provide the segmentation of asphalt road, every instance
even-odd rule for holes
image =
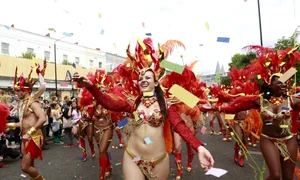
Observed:
[[[98,158],[92,159],[89,155],[86,162],[80,161],[81,151],[78,147],[64,148],[63,145],[50,144],[50,149],[43,152],[44,160],[36,160],[36,166],[43,175],[46,180],[64,180],[81,179],[94,180],[98,179]],[[185,169],[183,173],[183,180],[187,179],[192,180],[200,179],[207,180],[221,179],[228,180],[242,179],[243,180],[251,180],[255,179],[255,171],[246,163],[244,168],[239,167],[233,160],[233,146],[234,142],[226,142],[222,141],[222,136],[216,135],[210,135],[209,133],[201,134],[199,129],[197,136],[202,141],[207,144],[207,147],[215,158],[215,168],[221,168],[227,170],[228,173],[219,178],[209,175],[205,175],[199,167],[199,162],[196,155],[193,161],[193,167],[192,172],[188,173]],[[113,172],[110,179],[115,180],[122,180],[122,159],[125,148],[119,149],[112,148],[112,146],[118,146],[118,141],[115,133],[110,147],[110,151],[112,156]],[[14,180],[29,179],[29,177],[21,177],[22,172],[20,168],[20,159],[15,160],[5,159],[5,163],[9,164],[9,167],[0,169],[0,180]],[[260,168],[263,166],[263,158],[259,151],[259,147],[250,147],[249,150]],[[174,161],[174,157],[171,153],[170,158],[171,171],[169,180],[175,179],[176,174]],[[185,145],[183,145],[183,166],[186,167],[187,158]],[[248,160],[252,165],[252,161]],[[88,156],[90,153],[88,149]]]

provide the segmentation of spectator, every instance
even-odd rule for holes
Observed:
[[[71,147],[73,146],[73,142],[72,125],[72,108],[71,104],[72,106],[72,101],[68,101],[63,110],[63,125],[64,131],[67,136],[67,145],[64,147]]]
[[[51,106],[51,115],[53,119],[52,125],[52,129],[54,137],[54,143],[59,144],[63,144],[63,142],[61,140],[61,133],[60,128],[62,115],[60,113],[59,108],[60,108],[58,104],[56,103],[51,103],[50,108]]]

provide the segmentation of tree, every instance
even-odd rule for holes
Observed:
[[[35,57],[36,57],[34,53],[28,52],[24,53],[23,52],[21,58],[32,59]]]
[[[228,86],[230,86],[231,82],[231,80],[229,76],[228,75],[226,76],[222,76],[221,79],[220,83],[223,85]]]
[[[251,61],[256,58],[256,53],[255,53],[251,51],[246,54],[238,54],[238,53],[233,56],[230,63],[229,64],[231,70],[231,67],[236,67],[237,69],[241,69],[245,67],[250,64],[251,64]]]
[[[62,64],[65,65],[71,65],[73,64],[67,61],[68,60],[63,60]]]
[[[286,48],[294,46],[294,39],[293,37],[285,38],[284,35],[281,39],[277,39],[279,40],[275,43],[274,48],[274,50],[279,50],[286,49]]]
[[[246,54],[240,54],[238,53],[233,56],[230,63],[229,64],[230,69],[229,69],[230,71],[232,67],[236,67],[237,69],[241,69],[245,67],[250,64],[251,64],[251,61],[257,57],[255,53],[251,51]],[[221,79],[221,84],[226,85],[230,85],[231,81],[229,76],[223,76]]]

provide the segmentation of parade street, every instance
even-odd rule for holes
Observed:
[[[50,150],[43,151],[44,159],[43,161],[37,160],[36,165],[46,180],[64,180],[79,179],[94,180],[98,179],[99,167],[98,158],[92,159],[88,150],[88,158],[86,162],[80,161],[81,153],[80,148],[74,146],[70,148],[65,148],[64,145],[58,145],[50,143]],[[214,179],[235,180],[233,179],[254,180],[255,178],[255,171],[246,163],[244,168],[239,167],[233,160],[233,141],[229,142],[222,142],[222,135],[210,135],[208,131],[203,135],[200,132],[199,128],[197,135],[205,144],[206,142],[208,148],[214,157],[215,161],[215,168],[227,169],[228,173],[219,178],[210,175],[208,176],[204,174],[199,166],[200,165],[196,153],[193,162],[193,169],[189,174],[185,169],[183,172],[183,179],[195,180],[202,179],[212,180]],[[114,147],[118,146],[118,140],[115,133],[114,137],[109,149],[112,156],[113,173],[110,179],[115,180],[123,180],[122,171],[122,159],[125,148],[117,149]],[[9,167],[0,169],[0,180],[8,180],[29,179],[28,175],[26,178],[21,176],[23,174],[20,168],[20,159],[15,160],[7,159],[6,161],[9,165]],[[259,151],[259,147],[250,147],[249,150],[258,165],[261,169],[263,165],[263,158]],[[174,161],[174,155],[170,153],[170,158],[171,170],[169,178],[170,180],[175,179],[176,173]],[[185,144],[183,146],[184,151],[182,156],[183,158],[183,166],[186,170],[186,160],[187,158]],[[249,161],[254,166],[253,161]],[[265,178],[267,173],[265,172]]]

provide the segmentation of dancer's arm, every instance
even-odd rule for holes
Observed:
[[[203,143],[197,139],[191,131],[186,125],[178,113],[177,108],[173,105],[171,105],[168,109],[168,119],[171,124],[173,127],[174,131],[178,133],[190,146],[198,152],[198,156],[200,163],[200,165],[204,171],[206,171],[213,167],[214,163],[214,160],[212,156],[209,151],[205,148]]]
[[[173,128],[175,132],[179,134],[187,143],[191,145],[191,146],[194,150],[198,151],[199,146],[204,146],[204,145],[201,141],[196,138],[189,128],[182,119],[178,113],[176,106],[172,105],[168,108],[168,117],[167,117]]]
[[[260,107],[259,103],[260,97],[261,96],[255,95],[250,95],[252,96],[247,96],[239,97],[234,100],[228,104],[229,105],[223,106],[215,107],[215,110],[219,110],[220,112],[231,113],[236,113],[242,111],[253,109],[259,109]]]
[[[133,105],[128,102],[130,101],[125,100],[122,98],[112,93],[103,93],[99,88],[94,85],[87,87],[87,88],[89,92],[93,95],[97,102],[97,103],[101,104],[104,108],[112,111],[121,112],[133,112]]]
[[[104,93],[86,77],[84,76],[79,76],[79,74],[74,74],[73,79],[73,81],[77,82],[82,86],[84,87],[93,95],[97,102],[98,103],[104,107],[105,109],[118,112],[133,112],[133,104],[132,104],[128,101],[119,97],[114,94],[110,93]]]
[[[35,92],[32,98],[35,99],[39,98],[43,93],[44,95],[44,93],[46,89],[46,84],[44,80],[44,77],[40,74],[38,74],[39,78],[39,82],[40,86],[37,92]]]

